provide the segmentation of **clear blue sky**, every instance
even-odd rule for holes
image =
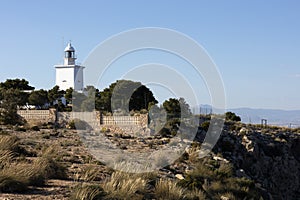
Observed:
[[[205,48],[217,65],[222,76],[226,90],[228,108],[241,107],[292,109],[300,109],[300,1],[279,1],[275,0],[265,1],[256,0],[246,1],[230,1],[174,1],[168,0],[138,1],[113,1],[70,1],[66,0],[46,1],[24,1],[10,0],[1,2],[0,11],[0,44],[1,50],[0,81],[4,81],[8,78],[24,78],[37,88],[50,88],[54,86],[55,80],[55,71],[53,65],[58,64],[62,58],[63,41],[72,40],[77,52],[79,62],[83,62],[93,48],[108,37],[119,32],[134,28],[145,27],[161,27],[173,29],[188,35],[194,39]]]

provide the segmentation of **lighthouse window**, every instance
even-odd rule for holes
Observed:
[[[66,52],[65,56],[67,57],[65,58],[72,58],[72,52]]]

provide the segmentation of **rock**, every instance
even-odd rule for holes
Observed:
[[[240,169],[236,170],[236,175],[239,177],[245,177],[249,179],[250,179],[252,178],[248,176],[243,169]]]
[[[175,177],[180,180],[183,180],[184,178],[185,177],[181,174],[176,174]]]
[[[239,131],[227,129],[223,131],[217,144],[214,148],[217,150],[217,153],[221,153],[224,158],[232,163],[235,169],[235,174],[239,177],[245,177],[254,181],[264,199],[300,199],[300,144],[300,135],[287,132],[284,133],[280,130],[270,128],[263,131],[260,130],[256,127],[252,127],[254,128],[246,134],[240,134],[241,130]],[[222,141],[228,141],[233,142],[233,151],[229,154],[223,150],[222,145],[225,143]],[[219,157],[213,156],[213,160],[223,160]],[[247,129],[242,129],[243,133]],[[281,142],[283,138],[285,142]]]
[[[217,161],[225,161],[223,162],[228,163],[230,162],[226,159],[221,157],[215,156],[213,156],[213,159]]]
[[[242,139],[242,143],[246,148],[248,152],[253,152],[254,150],[254,146],[252,141],[245,135],[244,135]]]
[[[230,200],[230,198],[222,195],[220,198],[222,200]]]
[[[239,132],[240,135],[244,134],[248,134],[249,132],[249,130],[247,128],[243,127],[242,127]]]

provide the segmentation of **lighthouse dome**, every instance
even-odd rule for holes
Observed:
[[[68,43],[68,44],[64,51],[67,52],[74,52],[75,50],[73,46],[72,47],[71,43]]]

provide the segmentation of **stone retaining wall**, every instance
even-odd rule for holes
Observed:
[[[56,112],[55,109],[51,109],[47,110],[18,110],[17,113],[27,121],[32,121],[45,123],[50,122],[54,122],[55,120],[55,116]]]
[[[108,116],[102,115],[99,111],[95,111],[90,113],[74,112],[57,112],[57,118],[58,122],[64,124],[74,119],[85,119],[89,124],[93,124],[94,127],[99,126],[99,127],[112,126],[136,126],[142,128],[147,128],[148,124],[148,114],[142,114],[131,116]],[[18,110],[18,114],[22,117],[27,121],[38,121],[44,123],[50,122],[54,123],[56,118],[56,109],[50,109],[48,110]]]

